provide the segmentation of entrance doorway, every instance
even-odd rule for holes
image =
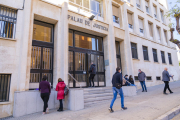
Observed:
[[[39,87],[39,82],[41,82],[43,75],[46,75],[47,77],[47,81],[49,81],[53,86],[53,49],[54,45],[53,40],[53,25],[45,23],[38,21],[34,21],[33,28],[33,36],[31,54],[31,61],[30,78],[30,89],[34,89]]]
[[[89,85],[89,74],[90,76],[89,69],[92,62],[94,65],[95,63],[97,72],[94,78],[94,83],[96,87],[105,86],[105,77],[104,62],[103,43],[102,38],[87,34],[79,32],[73,30],[69,30],[69,64],[68,69],[69,67],[69,73],[80,83],[82,87],[88,87]],[[69,77],[69,87],[80,87],[79,84],[74,81]]]

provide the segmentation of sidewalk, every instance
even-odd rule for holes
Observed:
[[[163,92],[164,84],[148,88],[148,92],[141,92],[141,90],[138,90],[138,92],[137,96],[131,97],[125,97],[125,106],[129,109],[125,111],[121,111],[120,104],[120,99],[116,100],[113,108],[115,112],[113,113],[109,113],[108,109],[111,101],[106,102],[102,104],[99,104],[89,108],[85,108],[84,110],[76,111],[70,111],[58,112],[55,110],[51,110],[49,114],[44,115],[40,115],[43,113],[39,113],[28,115],[23,117],[15,118],[11,118],[8,120],[55,120],[59,119],[64,120],[153,120],[177,106],[180,105],[180,81],[176,81],[178,82],[174,82],[170,83],[170,87],[174,93],[172,94],[164,95]],[[169,91],[166,92],[169,93]]]

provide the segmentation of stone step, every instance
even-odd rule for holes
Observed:
[[[89,91],[93,91],[106,90],[112,90],[112,87],[104,87],[102,88],[88,88],[84,89],[84,92]]]
[[[84,99],[88,99],[93,98],[107,96],[113,96],[113,95],[112,91],[111,93],[98,94],[88,94],[84,95]]]
[[[101,101],[109,99],[112,99],[114,97],[112,96],[100,96],[102,97],[98,97],[92,98],[84,99],[84,103],[93,102],[97,101]]]
[[[94,91],[88,92],[84,92],[84,95],[97,94],[103,94],[108,93],[112,93],[112,90],[108,90],[104,91]]]

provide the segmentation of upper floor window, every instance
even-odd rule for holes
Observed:
[[[149,10],[149,1],[145,1],[146,12],[149,13],[150,13]]]
[[[172,64],[171,53],[168,53],[169,64]]]
[[[154,62],[158,62],[157,50],[156,49],[152,49],[153,53]]]
[[[149,29],[149,33],[150,37],[153,37],[153,24],[152,23],[148,23]]]
[[[103,11],[102,13],[103,9],[102,0],[69,0],[69,4],[71,4],[71,5],[79,7],[84,10],[90,12],[95,15],[97,15],[103,17]]]
[[[132,54],[132,58],[138,59],[137,46],[137,44],[135,43],[131,43],[131,48]]]
[[[148,53],[148,48],[145,46],[143,46],[143,52],[144,60],[149,60]]]
[[[157,32],[158,42],[162,41],[161,40],[160,28],[158,26],[157,28]]]
[[[129,28],[133,29],[133,23],[132,14],[131,13],[127,13],[128,17],[128,22]]]
[[[140,4],[140,0],[136,0],[136,6],[139,8],[141,8]]]
[[[15,36],[16,23],[17,17],[17,10],[6,7],[0,5],[0,37],[9,38],[13,38],[14,40]]]
[[[161,18],[162,22],[164,22],[164,14],[162,10],[160,10]]]
[[[154,12],[154,17],[157,18],[157,7],[155,6],[153,6]]]
[[[113,22],[120,24],[119,23],[119,8],[113,5],[112,4],[113,17]]]
[[[164,30],[164,36],[166,44],[168,43],[167,36],[167,32],[168,31]]]
[[[140,33],[144,34],[144,32],[143,21],[140,17],[139,20],[139,27]]]
[[[162,63],[166,63],[165,58],[165,56],[164,51],[161,51],[161,53]]]

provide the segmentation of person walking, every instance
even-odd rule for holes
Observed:
[[[46,81],[47,79],[48,78],[44,75],[41,82],[40,82],[39,86],[39,90],[41,93],[41,97],[44,103],[43,111],[43,115],[47,113],[49,113],[48,105],[49,97],[51,93],[51,90],[50,85],[48,81]]]
[[[58,82],[56,86],[57,96],[57,100],[59,100],[60,104],[60,106],[58,110],[56,111],[60,111],[58,112],[63,111],[63,101],[62,101],[65,97],[64,92],[64,88],[65,90],[66,85],[62,79],[60,78],[59,77]]]
[[[169,73],[167,68],[165,67],[163,72],[162,73],[162,81],[164,81],[165,85],[164,89],[163,94],[167,95],[166,90],[168,89],[171,94],[173,93],[169,87],[169,85],[170,77],[173,77],[173,75],[171,76]]]
[[[117,85],[121,85],[122,87],[123,82],[122,84],[123,80],[122,79],[121,68],[119,67],[116,68],[116,73],[113,75],[112,80],[112,86],[113,94],[113,98],[111,102],[109,110],[111,113],[115,111],[112,109],[112,108],[115,101],[117,97],[117,93],[120,95],[121,99],[121,106],[122,110],[126,110],[127,108],[128,107],[124,107],[124,98],[123,91],[121,87],[119,88],[117,88]]]
[[[144,92],[144,89],[147,93],[147,90],[145,82],[146,74],[142,71],[140,70],[142,69],[139,69],[138,78],[142,87],[142,92]]]
[[[94,84],[94,78],[96,74],[96,66],[95,63],[94,65],[92,61],[89,71],[90,75],[89,79],[89,83],[90,87],[92,87],[91,84],[91,80],[93,84],[93,87],[95,87]]]

